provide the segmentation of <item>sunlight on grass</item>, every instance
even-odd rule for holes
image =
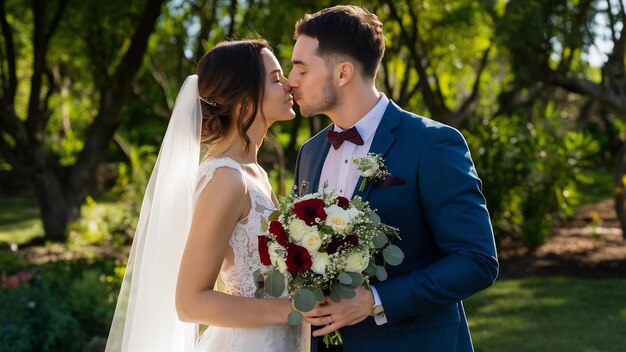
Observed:
[[[499,281],[491,288],[465,301],[468,318],[476,351],[622,351],[626,343],[626,336],[623,332],[623,328],[626,324],[626,315],[623,308],[626,297],[626,280],[605,280],[550,278]]]
[[[21,195],[15,196],[4,196],[0,198],[0,243],[13,243],[22,244],[29,241],[33,238],[43,236],[43,227],[39,215],[39,211],[36,203],[32,196]]]

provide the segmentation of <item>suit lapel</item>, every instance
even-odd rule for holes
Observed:
[[[374,138],[370,147],[369,153],[379,154],[384,158],[388,150],[395,140],[395,136],[393,130],[399,125],[400,119],[400,114],[401,110],[394,102],[390,100],[389,104],[377,128]],[[359,177],[353,193],[353,196],[359,195],[365,201],[374,186],[374,182],[369,182],[363,193],[359,191],[360,186],[363,181],[363,177]]]
[[[313,193],[317,191],[319,187],[319,184],[322,168],[330,147],[330,143],[326,137],[327,130],[332,128],[332,124],[318,134],[312,141],[314,143],[313,150],[318,151],[311,156],[310,163],[311,166],[304,180],[309,183],[308,188],[305,193]],[[298,185],[299,188],[301,185]]]

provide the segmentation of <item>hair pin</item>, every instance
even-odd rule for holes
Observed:
[[[212,101],[214,100],[209,100],[204,98],[200,96],[199,99],[209,105],[215,107],[217,106],[216,102]]]

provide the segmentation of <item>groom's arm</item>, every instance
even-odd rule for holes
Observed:
[[[388,325],[391,329],[415,318],[425,316],[439,308],[453,304],[492,285],[497,275],[498,265],[492,229],[481,188],[481,183],[477,176],[465,141],[458,131],[448,127],[431,128],[429,147],[424,150],[417,177],[419,199],[424,209],[426,218],[438,251],[442,254],[441,258],[426,268],[416,268],[408,275],[392,278],[373,284],[379,296]],[[314,336],[321,336],[344,326],[356,324],[367,318],[375,299],[372,291],[359,287],[354,298],[343,300],[337,303],[330,301],[305,314],[306,320],[311,324],[324,327],[314,332]],[[334,323],[329,325],[329,315]]]
[[[476,173],[466,142],[459,132],[449,127],[430,129],[430,148],[426,149],[419,166],[418,183],[418,191],[428,225],[438,250],[443,256],[427,268],[416,268],[408,275],[394,278],[375,284],[384,308],[388,323],[395,326],[404,321],[424,316],[443,306],[450,305],[492,285],[497,275],[498,265],[493,233],[480,182]]]

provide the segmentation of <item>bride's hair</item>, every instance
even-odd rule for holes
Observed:
[[[261,107],[263,97],[266,74],[261,51],[264,47],[272,50],[266,40],[242,40],[221,42],[206,53],[198,63],[196,72],[198,76],[198,87],[202,109],[202,127],[201,140],[203,144],[208,145],[213,144],[229,134],[235,127],[238,134],[248,149],[250,142],[247,133]]]

